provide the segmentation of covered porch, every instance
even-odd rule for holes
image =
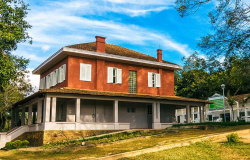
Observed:
[[[157,98],[141,96],[140,97],[116,96],[81,94],[53,93],[44,93],[40,95],[32,97],[24,102],[22,101],[13,108],[12,115],[13,113],[11,127],[14,128],[14,127],[28,125],[31,131],[48,130],[113,130],[136,129],[164,129],[179,121],[176,116],[176,109],[185,108],[187,119],[187,123],[191,123],[191,107],[198,107],[200,112],[200,121],[204,122],[204,108],[206,102],[189,101],[191,99],[177,100],[162,99]]]

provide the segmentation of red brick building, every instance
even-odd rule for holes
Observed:
[[[201,114],[201,121],[204,121],[204,110],[203,108],[208,101],[174,96],[174,71],[182,69],[179,65],[162,60],[162,50],[156,50],[157,58],[150,56],[122,47],[115,45],[107,44],[104,37],[96,36],[96,42],[78,44],[67,46],[62,48],[47,59],[34,70],[32,74],[37,74],[41,76],[40,90],[32,95],[16,103],[12,109],[12,128],[18,128],[18,132],[14,131],[6,135],[10,139],[15,138],[22,133],[27,132],[64,129],[65,130],[118,130],[134,128],[144,128],[163,129],[176,123],[175,109],[186,108],[187,118],[187,122],[190,122],[190,107],[199,107]]]

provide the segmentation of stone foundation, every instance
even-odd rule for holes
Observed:
[[[14,140],[19,140],[24,141],[22,140],[27,140],[30,142],[30,146],[40,146],[49,142],[51,143],[55,143],[59,141],[61,142],[62,141],[64,142],[68,140],[80,139],[93,136],[110,133],[119,131],[117,130],[67,130],[59,131],[61,130],[58,130],[54,131],[43,131],[31,132],[27,132],[21,135]]]

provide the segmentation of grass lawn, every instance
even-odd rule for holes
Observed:
[[[40,147],[34,148],[30,148],[23,150],[16,150],[4,151],[0,150],[0,159],[75,159],[83,157],[99,157],[126,152],[140,149],[152,147],[157,145],[161,145],[173,142],[176,142],[181,139],[190,138],[194,138],[208,134],[224,132],[232,131],[242,129],[249,129],[250,125],[242,125],[240,126],[216,126],[213,128],[206,130],[193,129],[191,130],[183,130],[178,133],[172,134],[167,132],[163,134],[149,137],[139,137],[131,139],[108,143],[99,144],[99,145],[91,147],[83,147],[79,145],[68,145],[54,146],[50,148],[44,148]],[[194,153],[192,154],[200,154],[200,152]],[[194,145],[200,145],[199,143]]]
[[[225,143],[215,143],[206,141],[204,142],[198,142],[189,146],[175,148],[157,152],[144,154],[135,157],[127,158],[123,158],[119,160],[150,160],[155,159],[159,160],[170,159],[191,159],[189,160],[196,159],[206,159],[213,160],[242,159],[250,159],[250,144],[248,143],[237,143],[233,144]]]

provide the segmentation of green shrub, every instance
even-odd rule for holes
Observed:
[[[13,149],[13,147],[12,142],[8,142],[5,144],[5,148],[9,149]]]
[[[227,139],[229,143],[234,143],[239,142],[239,135],[236,133],[232,133],[228,135],[227,134]]]
[[[24,140],[23,142],[22,140],[21,146],[26,147],[29,145],[29,141],[28,140]]]
[[[17,140],[12,143],[13,147],[18,148],[16,149],[20,148],[21,144],[22,146],[22,141],[18,140]]]

